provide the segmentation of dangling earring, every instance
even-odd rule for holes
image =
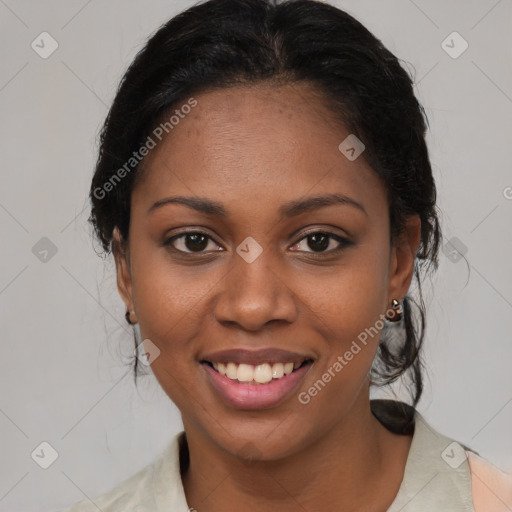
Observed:
[[[391,303],[392,310],[391,312],[391,316],[386,315],[386,319],[391,322],[399,322],[402,318],[403,314],[403,310],[401,302],[396,299],[393,299]]]
[[[135,323],[131,321],[130,315],[130,311],[127,309],[125,314],[125,318],[128,324],[133,325],[135,325]]]

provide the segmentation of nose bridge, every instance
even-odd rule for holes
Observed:
[[[215,306],[215,315],[218,321],[234,322],[249,330],[256,330],[269,321],[278,319],[292,322],[296,314],[296,305],[293,294],[279,274],[277,263],[278,259],[270,248],[264,249],[253,237],[247,237],[243,242],[239,244],[234,253],[229,271],[225,277],[223,287]]]

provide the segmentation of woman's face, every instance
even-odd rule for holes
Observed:
[[[368,373],[377,350],[383,318],[393,298],[402,299],[409,287],[419,235],[419,220],[411,221],[402,243],[391,247],[388,208],[385,190],[377,176],[361,157],[350,160],[338,147],[350,133],[333,124],[329,112],[306,85],[276,87],[258,86],[220,90],[195,96],[196,105],[146,157],[144,176],[132,193],[128,259],[117,253],[118,285],[127,306],[134,310],[143,337],[161,351],[152,364],[152,371],[167,394],[180,409],[186,430],[197,432],[227,452],[242,456],[250,441],[262,459],[279,458],[312,444],[368,401]],[[179,202],[162,201],[180,195],[201,206],[213,202],[217,206],[197,209]],[[230,363],[226,377],[212,367],[212,363]],[[279,379],[290,364],[309,363]],[[341,201],[311,200],[336,194]],[[238,379],[266,381],[271,381],[239,383]],[[229,355],[216,352],[242,349]]]

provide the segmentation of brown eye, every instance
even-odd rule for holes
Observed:
[[[208,246],[210,240],[213,244],[213,241],[210,236],[205,233],[198,231],[190,231],[171,237],[164,242],[164,245],[169,245],[174,249],[180,252],[189,253],[202,253]],[[220,249],[211,249],[214,250],[222,250]]]
[[[318,251],[323,251],[329,247],[330,239],[330,235],[323,233],[317,233],[312,235],[308,235],[307,239],[308,241],[308,247],[312,248],[315,251],[320,250]]]
[[[321,231],[315,231],[317,232],[309,233],[293,246],[301,251],[308,253],[316,253],[320,254],[325,253],[335,253],[341,250],[345,247],[351,245],[351,242],[333,233]],[[301,243],[311,250],[309,251],[304,248],[300,249]]]

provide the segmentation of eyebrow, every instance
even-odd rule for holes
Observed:
[[[329,195],[315,196],[300,200],[296,200],[286,203],[279,208],[279,213],[282,217],[289,218],[317,209],[337,204],[346,205],[356,208],[363,212],[366,216],[368,215],[362,204],[347,196],[340,194],[327,194]],[[210,200],[206,198],[196,197],[176,196],[161,199],[155,202],[148,210],[148,214],[158,208],[168,204],[180,204],[207,215],[225,218],[228,216],[228,210],[219,202]]]

